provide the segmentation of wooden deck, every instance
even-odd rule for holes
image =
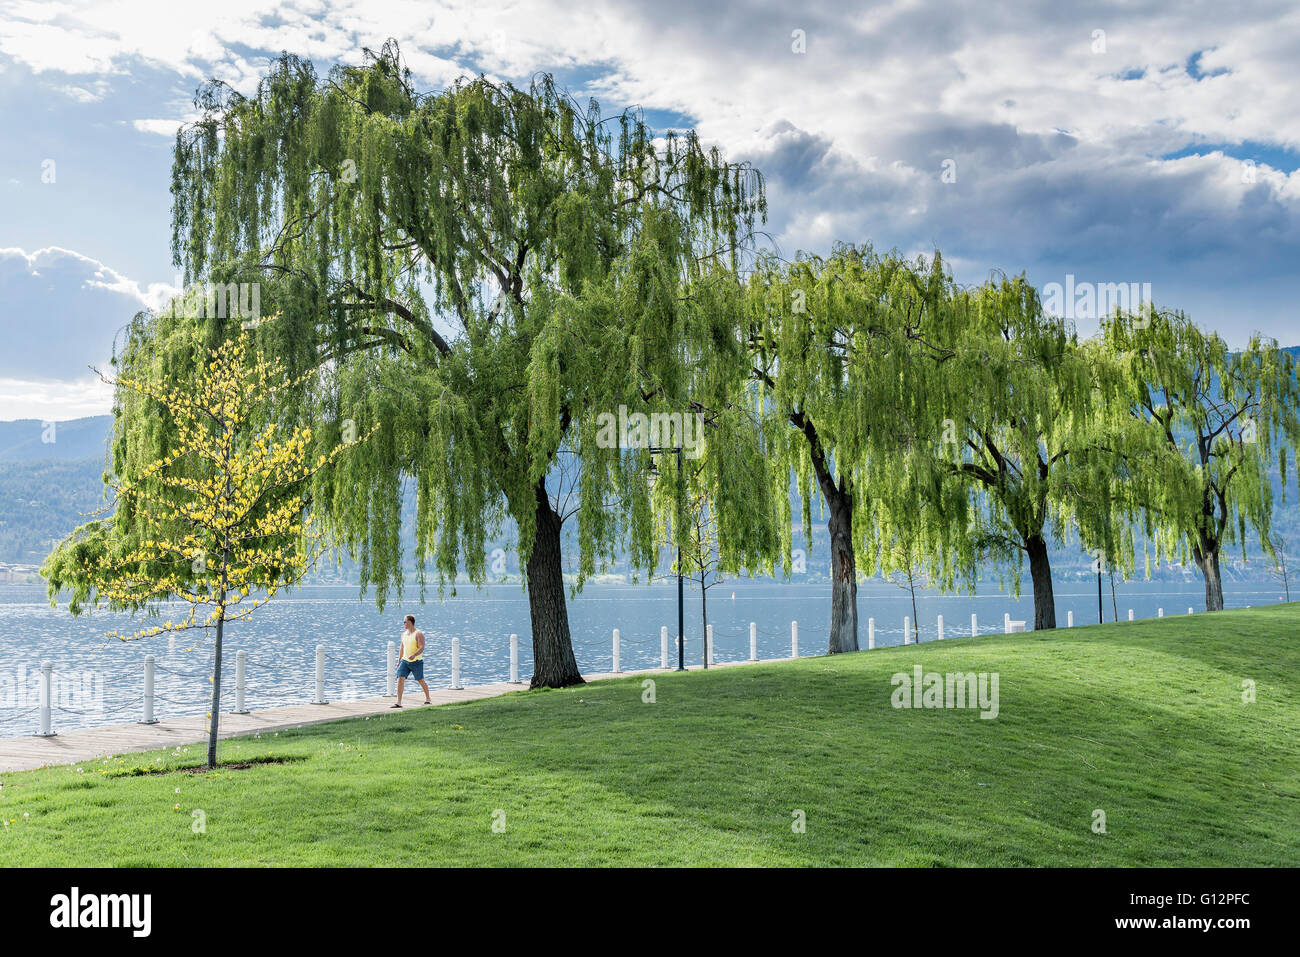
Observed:
[[[205,715],[166,719],[152,725],[137,723],[64,731],[54,725],[55,737],[32,736],[0,738],[0,773],[96,760],[111,756],[204,743],[207,738]],[[319,704],[305,704],[270,708],[241,715],[227,712],[221,716],[219,735],[221,739],[274,731],[362,716],[388,713],[395,698],[374,697]],[[527,689],[527,683],[501,682],[459,689],[430,689],[434,706],[489,698]],[[405,712],[424,707],[418,685],[409,685],[404,696]],[[637,675],[666,673],[661,669],[583,675],[589,681]],[[713,668],[759,663],[743,661],[714,663]]]

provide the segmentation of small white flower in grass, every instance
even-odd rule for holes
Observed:
[[[24,812],[23,817],[25,818],[29,818],[29,816],[30,816],[28,812]]]
[[[174,793],[178,794],[180,793],[180,789],[181,788],[177,787],[174,789]]]

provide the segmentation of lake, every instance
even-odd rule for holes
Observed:
[[[311,587],[278,596],[251,621],[229,625],[223,658],[223,712],[234,707],[234,652],[244,649],[248,661],[247,706],[253,709],[307,702],[314,693],[314,648],[319,643],[326,648],[326,696],[330,701],[384,693],[386,643],[397,638],[404,614],[413,613],[428,640],[425,675],[433,688],[450,685],[450,639],[460,637],[463,685],[500,681],[509,678],[509,634],[519,634],[521,678],[531,675],[531,644],[527,597],[518,585],[493,585],[480,590],[464,586],[457,597],[421,604],[408,594],[381,613],[352,586]],[[210,632],[197,631],[124,642],[103,637],[111,629],[134,630],[147,620],[99,613],[78,619],[48,605],[42,586],[0,586],[0,738],[35,732],[40,661],[50,659],[56,668],[54,731],[129,722],[140,719],[144,655],[156,655],[156,715],[163,718],[206,713],[212,663]],[[722,583],[708,591],[709,617],[715,628],[715,661],[745,660],[749,653],[749,622],[757,622],[760,658],[789,657],[792,620],[798,620],[800,656],[825,653],[830,586],[737,580]],[[654,668],[660,663],[660,626],[676,635],[676,584],[649,585],[589,585],[569,606],[575,653],[583,672],[605,672],[612,668],[612,629],[620,628],[622,669]],[[946,637],[970,634],[970,614],[976,613],[981,633],[1002,632],[1004,612],[1032,623],[1032,601],[1027,593],[1015,601],[991,584],[973,596],[917,592],[922,642],[936,639],[936,616],[944,615]],[[1203,588],[1196,578],[1183,583],[1149,582],[1116,583],[1120,619],[1132,608],[1138,618],[1187,613],[1188,606],[1202,608]],[[859,590],[860,644],[867,646],[867,618],[875,617],[877,646],[902,644],[904,615],[912,615],[909,594],[897,586],[874,581]],[[1080,626],[1097,620],[1097,592],[1090,582],[1057,583],[1057,620],[1063,628],[1070,610]],[[1274,603],[1282,597],[1276,584],[1225,583],[1227,607]],[[687,589],[685,606],[688,665],[701,662],[700,594]],[[1112,618],[1109,582],[1104,593],[1105,616]]]

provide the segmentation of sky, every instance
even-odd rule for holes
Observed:
[[[605,112],[639,107],[657,129],[692,127],[730,159],[753,162],[765,175],[770,209],[766,240],[783,255],[827,252],[837,240],[927,255],[939,249],[960,282],[980,282],[994,270],[1025,274],[1040,289],[1139,284],[1161,308],[1179,308],[1238,346],[1255,332],[1300,344],[1300,4],[1275,2],[933,3],[699,3],[682,0],[561,2],[400,0],[186,3],[121,0],[94,3],[0,0],[0,342],[0,419],[62,420],[109,411],[112,395],[91,369],[107,363],[116,334],[138,309],[160,307],[180,285],[170,257],[170,158],[176,127],[192,118],[194,89],[213,76],[251,94],[271,58],[284,49],[313,59],[320,73],[394,37],[422,89],[440,90],[464,74],[525,83],[536,72],[551,72],[573,95],[599,99]],[[1070,316],[1083,336],[1096,331],[1095,316],[1084,310]]]

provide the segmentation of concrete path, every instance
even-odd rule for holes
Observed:
[[[60,732],[56,725],[54,737],[29,736],[0,739],[0,773],[95,760],[105,757],[207,742],[206,716],[202,715],[163,720],[153,725],[135,723]],[[223,713],[218,733],[221,739],[323,723],[353,717],[389,713],[394,699],[387,696],[325,703],[275,707],[243,714]],[[503,682],[457,689],[430,690],[434,705],[480,700],[526,689],[528,684]],[[424,707],[419,685],[410,685],[404,695],[404,713]],[[632,675],[665,673],[661,668],[584,676],[588,682]],[[711,669],[759,662],[716,662]]]

